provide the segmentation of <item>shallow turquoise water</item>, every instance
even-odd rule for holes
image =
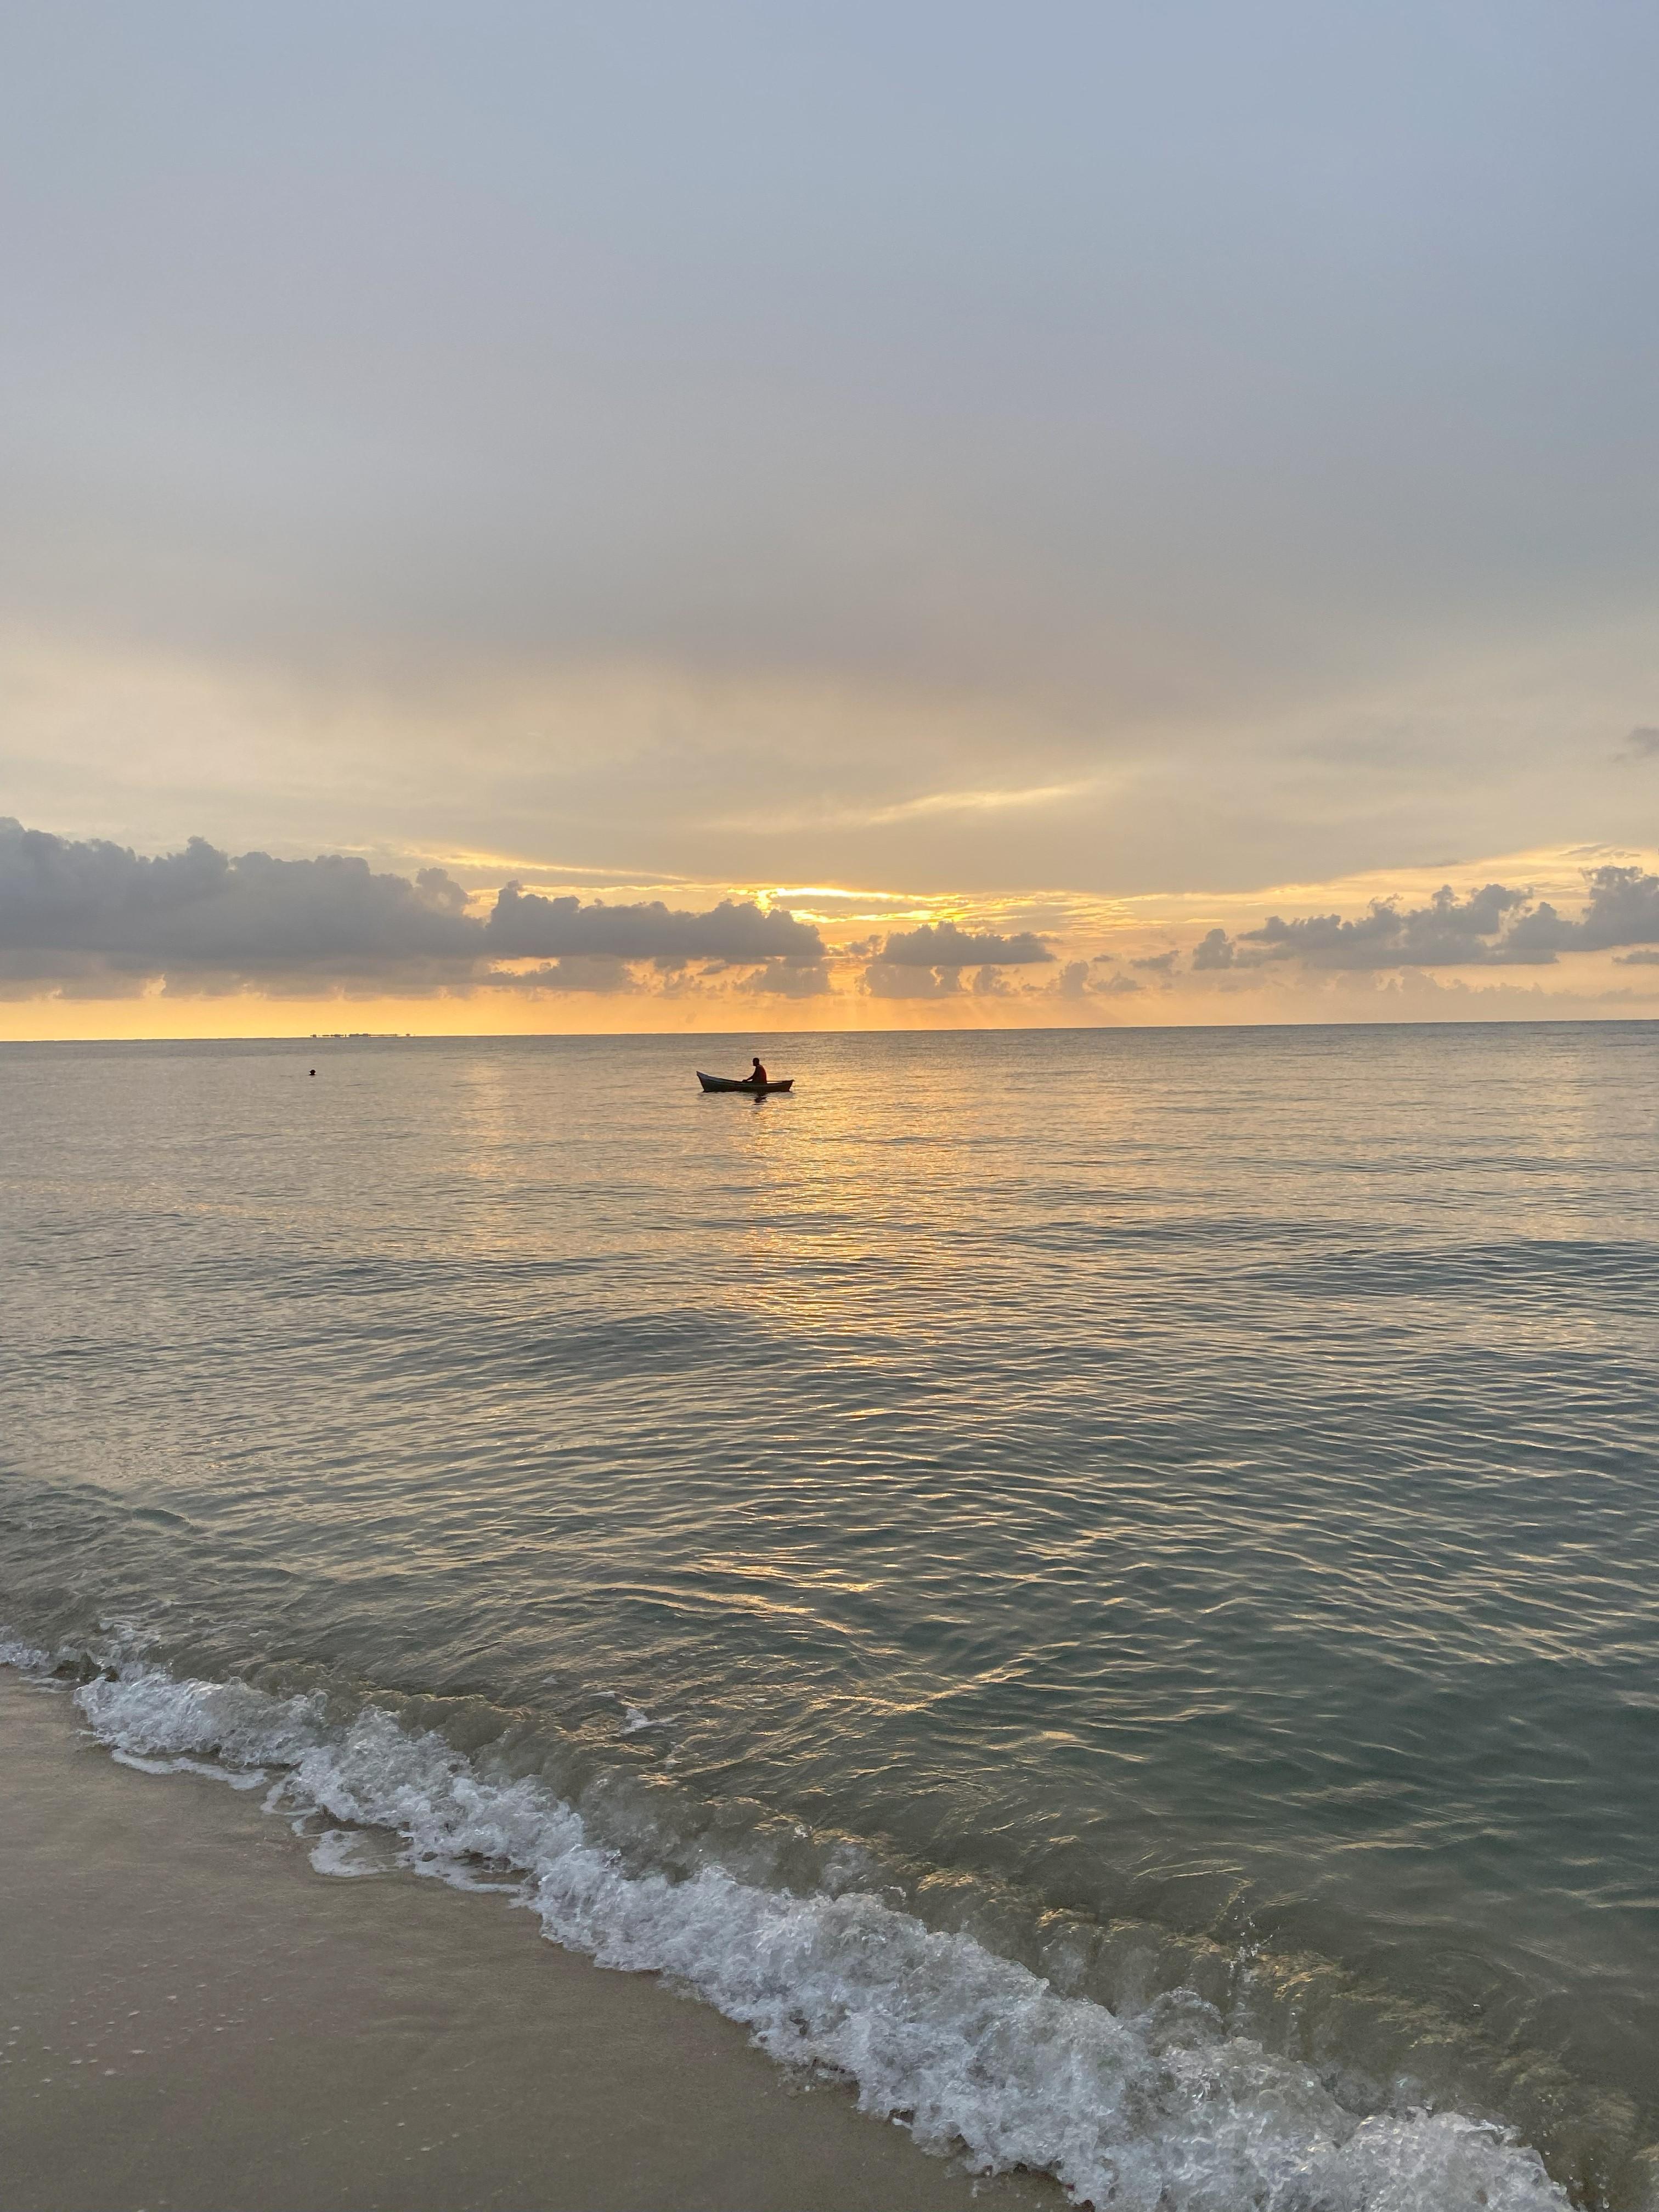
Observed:
[[[0,1621],[25,1639],[163,1658],[176,1672],[366,1696],[558,1787],[638,1869],[723,1863],[765,1887],[860,1883],[1038,1965],[1059,1928],[1087,1951],[1079,1986],[1117,2006],[1186,1980],[1224,2008],[1248,1959],[1258,2030],[1378,2098],[1389,2081],[1511,2119],[1583,2195],[1629,2192],[1630,2154],[1659,2130],[1659,1026],[1613,1025],[772,1039],[761,1047],[793,1098],[702,1097],[691,1069],[746,1060],[750,1041],[543,1040],[338,1045],[9,1048],[1,1052]]]

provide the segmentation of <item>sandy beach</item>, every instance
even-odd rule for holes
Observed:
[[[644,1977],[606,1972],[543,1940],[531,1916],[399,1871],[346,1881],[316,1872],[306,1845],[249,1796],[204,1778],[151,1776],[121,1766],[79,1733],[71,1700],[0,1669],[0,1731],[9,1786],[0,1805],[0,1926],[3,1926],[6,1995],[0,2029],[0,2212],[264,2212],[585,2208],[744,2208],[751,2212],[1059,2207],[1058,2190],[1025,2177],[983,2183],[919,2150],[901,2129],[861,2116],[836,2084],[793,2082],[724,2019]]]

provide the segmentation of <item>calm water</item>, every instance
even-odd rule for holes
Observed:
[[[1052,2162],[1133,2204],[1435,2205],[1466,2201],[1401,2150],[1395,2197],[1306,2148],[1422,2106],[1509,2120],[1583,2201],[1640,2202],[1640,2146],[1659,2135],[1659,1026],[1624,1025],[767,1039],[794,1097],[701,1097],[691,1070],[745,1060],[750,1039],[13,1048],[1,1050],[0,1622],[23,1642],[118,1660],[127,1680],[88,1693],[106,1734],[137,1749],[335,1765],[311,1802],[421,1834],[413,1781],[368,1783],[366,1725],[466,1755],[465,1775],[573,1806],[629,1899],[759,1893],[958,1935],[917,1957],[1021,1961],[1087,2021],[1134,2021],[1157,2081],[1099,2120],[1108,2168]],[[1241,2118],[1304,2158],[1300,2180],[1255,2182],[1162,2087],[1198,2052]],[[849,2002],[820,1917],[794,2019]],[[1076,2072],[1010,2097],[1063,2136]],[[420,1848],[531,1864],[531,1847],[450,1831]],[[667,1963],[744,2018],[712,1964],[688,1951]],[[720,1972],[770,1940],[744,1921]],[[303,1718],[298,1749],[248,1713]]]

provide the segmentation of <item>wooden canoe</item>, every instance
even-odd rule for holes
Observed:
[[[762,1085],[750,1079],[727,1079],[697,1071],[699,1082],[704,1092],[722,1091],[734,1091],[758,1095],[766,1092],[788,1092],[792,1089],[793,1079],[769,1081]]]

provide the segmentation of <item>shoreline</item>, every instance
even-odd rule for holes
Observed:
[[[68,1696],[0,1668],[0,1735],[9,1786],[0,1803],[0,1919],[7,1928],[8,2008],[0,2025],[0,2212],[468,2212],[474,2207],[545,2212],[1060,2212],[1061,2191],[1040,2176],[977,2179],[856,2108],[843,2085],[793,2079],[721,2015],[647,1975],[608,1972],[546,1940],[532,1915],[385,1864],[371,1879],[340,1880],[314,1869],[307,1843],[261,1809],[261,1796],[204,1776],[136,1771],[84,1735]]]

